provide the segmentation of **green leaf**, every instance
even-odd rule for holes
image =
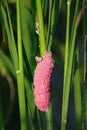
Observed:
[[[29,0],[29,3],[26,4],[30,4],[30,5],[31,6],[27,7],[28,5],[26,6],[25,0],[22,0],[20,5],[21,13],[21,22],[22,34],[23,46],[25,51],[25,55],[27,59],[28,62],[27,67],[28,65],[31,70],[33,76],[33,72],[35,67],[35,57],[37,49],[37,42],[35,34],[35,16],[34,7],[31,5],[33,3],[31,2],[35,3],[35,1],[32,1],[32,2]]]
[[[82,130],[82,122],[81,124],[82,120],[82,102],[81,91],[81,87],[80,83],[81,85],[80,76],[80,68],[78,64],[79,60],[79,55],[78,48],[75,48],[76,52],[77,51],[75,56],[76,60],[75,59],[76,64],[75,62],[74,67],[75,75],[73,75],[74,79],[74,95],[75,107],[76,121],[76,129],[78,130]],[[76,67],[77,66],[79,67]]]
[[[65,130],[66,128],[67,121],[68,109],[69,98],[70,90],[71,79],[72,73],[73,64],[74,52],[75,46],[76,32],[77,34],[76,22],[78,10],[79,4],[79,0],[77,0],[76,3],[75,14],[73,20],[72,30],[71,34],[70,47],[70,51],[68,60],[68,64],[67,67],[69,68],[67,68],[65,80],[63,88],[63,95],[62,110],[62,117],[61,126],[61,130]]]
[[[8,17],[10,26],[10,29],[9,27],[6,14],[5,10],[1,4],[1,12],[2,24],[5,30],[6,34],[7,38],[6,36],[8,42],[9,52],[10,50],[11,57],[13,64],[15,67],[15,72],[17,70],[18,66],[18,59],[16,45],[14,39],[12,27],[10,16]]]
[[[35,61],[35,57],[37,49],[37,43],[35,35],[35,18],[34,5],[34,1],[30,1],[30,0],[28,2],[26,7],[26,5],[25,0],[22,0],[20,4],[21,16],[21,26],[22,32],[23,48],[23,54],[24,58],[25,72],[26,78],[25,82],[25,86],[27,99],[27,103],[31,113],[31,117],[32,115],[33,117],[35,105],[34,104],[33,89],[32,90],[33,86],[32,88],[33,77],[34,69],[36,64]],[[29,3],[29,7],[28,5]]]
[[[83,130],[85,126],[84,121],[84,117],[86,121],[86,128],[87,126],[87,1],[85,1],[87,0],[83,1],[83,29],[84,43],[84,81],[83,94],[83,114],[82,112],[83,116]]]
[[[16,74],[14,69],[13,64],[11,60],[7,55],[6,57],[6,53],[5,55],[1,49],[0,52],[0,69],[3,69],[4,68],[11,74],[16,78]]]

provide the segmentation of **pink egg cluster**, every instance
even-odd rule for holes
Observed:
[[[44,57],[43,59],[39,57],[37,57],[35,58],[37,62],[37,64],[34,75],[34,90],[35,104],[39,110],[46,112],[47,111],[50,104],[50,81],[52,70],[54,66],[54,63],[52,57],[52,53],[50,52],[46,52]]]

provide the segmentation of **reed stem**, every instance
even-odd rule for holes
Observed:
[[[76,121],[76,128],[77,130],[81,130],[82,126],[81,122],[82,120],[82,105],[81,92],[80,79],[80,69],[78,64],[78,68],[76,68],[74,79],[74,95],[75,107]],[[77,50],[76,55],[75,59],[76,57],[76,61],[75,65],[76,63],[79,64],[79,52],[77,47],[76,50],[77,48],[76,52]]]
[[[48,111],[47,113],[46,111],[46,118],[47,126],[47,130],[53,130],[53,120],[52,109],[52,105],[51,103]]]
[[[43,17],[42,13],[41,0],[36,0],[36,5],[38,18],[39,26],[39,39],[40,47],[40,51],[41,57],[43,57],[46,50],[45,40],[44,27]]]
[[[65,83],[66,75],[68,62],[69,50],[69,37],[70,23],[70,8],[71,2],[69,1],[67,1],[67,16],[66,29],[66,41],[65,46],[66,44],[65,49],[65,59],[64,63],[65,61],[64,68],[64,85]]]
[[[43,57],[45,52],[47,48],[46,47],[45,39],[44,30],[44,26],[43,17],[41,5],[41,0],[36,0],[37,13],[38,17],[39,27],[40,34],[39,32],[39,37],[40,49],[40,53],[41,57]],[[52,107],[50,104],[50,107],[47,113],[46,113],[47,127],[48,130],[52,130],[52,110],[51,112]]]
[[[24,80],[23,64],[22,45],[21,32],[21,28],[20,13],[20,0],[17,0],[17,4],[16,2],[17,6],[17,27],[18,41],[18,48],[19,62],[19,70],[16,71],[17,77],[18,91],[19,104],[20,116],[21,130],[27,130],[26,117],[26,110],[25,95]]]

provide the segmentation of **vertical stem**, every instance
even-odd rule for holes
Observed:
[[[72,30],[73,30],[71,34],[71,38],[72,36],[70,43],[71,47],[70,45],[70,50],[68,60],[67,64],[68,62],[68,69],[66,66],[67,69],[64,76],[65,76],[65,79],[63,88],[64,88],[63,92],[63,96],[62,111],[62,117],[61,126],[61,130],[66,130],[67,119],[68,109],[69,98],[70,88],[71,78],[72,72],[73,60],[74,52],[75,44],[76,32],[77,28],[76,30],[77,26],[77,22],[78,20],[78,24],[79,23],[80,19],[79,20],[79,22],[77,17],[78,6],[79,0],[77,0],[75,12],[74,20],[73,21],[73,25],[75,26],[72,26]],[[69,0],[68,2],[70,2]],[[77,20],[76,22],[76,18]]]
[[[86,67],[85,65],[86,68],[85,81],[86,86],[84,87],[86,87],[85,90],[86,91],[85,94],[86,108],[86,113],[85,111],[86,121],[86,130],[87,128],[87,36],[86,34],[85,41],[86,53],[85,51],[86,55],[85,59],[86,61],[86,65],[85,63]]]
[[[25,96],[24,81],[23,65],[23,61],[22,50],[22,45],[21,32],[21,28],[20,13],[20,0],[17,0],[17,27],[18,41],[18,48],[19,62],[19,70],[15,73],[17,73],[17,77],[18,89],[19,105],[20,112],[20,116],[21,130],[27,130],[26,117],[26,111]]]
[[[37,13],[40,26],[39,27],[40,34],[39,35],[40,49],[40,54],[42,58],[44,55],[44,53],[46,49],[45,36],[44,31],[43,18],[41,4],[41,0],[36,0]],[[50,107],[47,113],[46,112],[47,126],[48,126],[47,129],[50,130],[52,129],[52,111],[51,110],[52,106],[50,104]]]
[[[83,114],[82,112],[83,116],[82,114],[83,118],[82,123],[82,127],[84,130],[86,125],[86,129],[87,128],[87,68],[86,70],[87,66],[87,35],[85,35],[84,38],[84,84],[83,88],[84,86],[83,91]],[[86,124],[85,124],[85,123],[86,123]]]
[[[65,82],[67,70],[68,61],[69,51],[69,36],[70,22],[70,9],[71,1],[69,1],[67,0],[67,16],[66,29],[66,40],[65,53],[65,58],[64,71],[64,75],[63,88],[63,101],[65,97]],[[64,116],[65,114],[64,113],[65,109],[64,111],[64,107],[62,104],[62,119],[61,126],[61,130],[65,130],[66,124],[66,116]],[[66,109],[66,111],[67,111],[67,110]]]
[[[83,93],[83,105],[82,118],[83,119],[82,122],[82,129],[84,129],[84,128],[87,129],[87,10],[86,6],[87,4],[86,0],[84,0],[83,3],[83,31],[84,35],[83,33],[84,39],[84,80]],[[85,124],[84,122],[85,119]],[[86,128],[85,127],[86,125]]]
[[[44,55],[45,50],[46,52],[45,40],[44,27],[43,17],[42,13],[41,0],[36,0],[37,16],[38,14],[39,27],[40,34],[39,35],[40,49],[40,53],[42,58]]]
[[[29,129],[34,130],[35,130],[35,126],[34,126],[32,118],[31,113],[29,106],[28,107],[28,114],[29,118],[27,119],[29,119],[29,123],[30,123]],[[28,96],[29,96],[29,95],[28,94]]]
[[[87,36],[85,36],[84,39],[84,82],[85,82],[86,70],[86,65],[87,67],[86,62],[86,58],[87,60],[86,55],[86,48]]]
[[[63,0],[59,0],[59,12],[61,9]]]
[[[50,104],[49,110],[46,114],[47,127],[47,130],[53,130],[53,121],[52,108],[52,104]]]
[[[8,5],[8,1],[6,0],[4,1],[6,6],[8,16],[9,26],[10,31],[11,35],[12,42],[11,45],[13,42],[13,46],[15,55],[13,53],[13,61],[15,62],[13,62],[15,66],[15,69],[19,68],[18,67],[18,58],[16,46],[14,35],[12,25],[10,14],[9,8]]]
[[[48,31],[46,44],[48,51],[52,49],[51,48],[53,40],[54,35],[57,22],[60,10],[61,9],[62,1],[61,0],[57,1],[57,0],[52,1],[54,0],[50,0],[50,5],[49,14],[48,27]]]
[[[75,106],[76,120],[76,128],[77,130],[81,130],[82,129],[81,125],[83,124],[81,124],[82,118],[82,104],[81,100],[82,102],[81,96],[81,92],[80,79],[80,70],[79,65],[75,72],[74,81],[74,96]],[[75,49],[77,49],[76,52],[77,50],[77,54],[76,57],[77,55],[76,61],[78,65],[79,59],[79,55],[78,48]]]
[[[46,18],[47,14],[47,8],[49,0],[43,0],[42,3],[43,12],[44,20]]]
[[[72,27],[70,39],[70,44],[72,41],[73,36],[72,38],[72,36],[74,32],[75,24],[75,23],[77,16],[78,8],[79,4],[79,0],[76,1],[76,6],[74,15]],[[78,23],[78,22],[77,21],[77,23]],[[77,25],[78,27],[78,24]]]
[[[49,2],[49,12],[48,25],[47,37],[46,42],[46,46],[50,44],[48,44],[49,42],[49,37],[51,29],[52,16],[52,12],[53,8],[52,10],[53,6],[52,3],[53,5],[53,1],[51,0]]]
[[[66,29],[66,42],[65,46],[66,44],[65,49],[65,59],[64,72],[64,85],[65,83],[66,75],[68,62],[69,48],[69,37],[70,23],[70,9],[71,1],[67,1],[67,16]]]
[[[70,89],[71,75],[72,71],[73,59],[74,52],[75,42],[76,32],[76,28],[75,26],[75,31],[73,35],[74,35],[73,38],[72,44],[71,47],[69,59],[68,68],[66,74],[66,78],[63,92],[63,98],[62,111],[62,119],[61,126],[61,130],[66,130],[67,116],[68,110],[69,96]]]
[[[47,38],[48,42],[47,40],[48,44],[47,42],[48,46],[48,51],[51,49],[53,38],[54,31],[55,27],[54,26],[55,18],[55,14],[56,10],[55,12],[56,5],[56,1],[53,2],[52,0],[52,4],[54,4],[51,6],[54,6],[50,8],[52,8],[51,11],[51,17],[50,21],[51,19],[50,23],[49,27],[50,25],[49,30],[48,34],[49,33],[48,35],[48,40]]]
[[[41,113],[37,108],[37,113],[39,125],[40,130],[44,130],[43,124],[44,125],[42,120]]]
[[[75,29],[72,37],[73,37],[71,45],[71,48],[68,62],[68,68],[65,75],[64,87],[63,94],[63,99],[62,112],[62,119],[61,126],[61,130],[65,130],[66,129],[67,119],[68,106],[69,98],[70,85],[71,77],[72,68],[73,60],[74,49],[75,43],[76,30],[76,26],[75,24]]]
[[[6,34],[8,38],[7,37],[8,41],[8,45],[11,57],[13,63],[15,67],[15,70],[17,70],[18,66],[18,57],[16,47],[16,45],[13,37],[14,37],[12,33],[13,33],[12,30],[12,26],[9,14],[8,13],[9,11],[7,8],[7,12],[6,14],[5,10],[3,6],[3,4],[1,4],[0,10],[1,8],[1,13],[4,24],[3,25],[6,32]],[[6,5],[6,9],[7,7],[7,3],[4,1]],[[8,18],[8,20],[6,15],[7,14],[8,14]],[[8,23],[9,23],[9,24],[8,25]]]

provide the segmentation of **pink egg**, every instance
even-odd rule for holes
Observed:
[[[48,111],[48,110],[50,103],[50,80],[52,72],[53,66],[54,68],[54,63],[52,57],[52,53],[50,52],[46,52],[46,53],[43,59],[39,57],[36,57],[36,61],[38,62],[35,70],[34,77],[34,92],[35,104],[39,110],[44,111],[44,112]]]

